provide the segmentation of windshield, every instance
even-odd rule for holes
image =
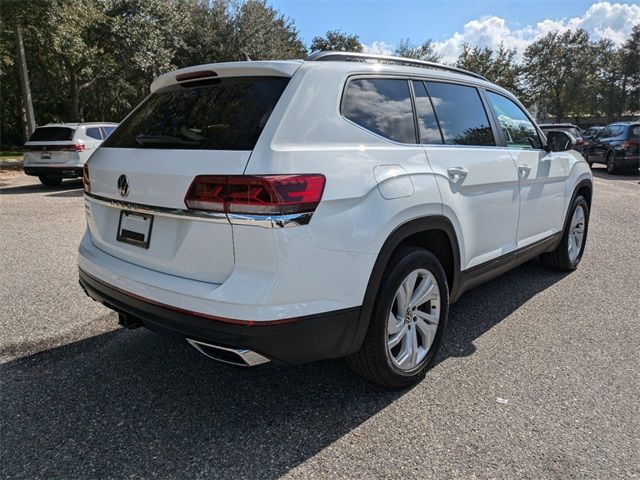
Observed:
[[[167,87],[149,96],[113,133],[103,144],[104,147],[121,148],[244,150],[253,149],[273,109],[290,79],[281,77],[233,77],[192,82]]]

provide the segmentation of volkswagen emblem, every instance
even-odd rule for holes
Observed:
[[[120,175],[117,181],[117,185],[118,189],[119,192],[122,197],[127,197],[127,196],[129,192],[129,184],[126,175],[122,174],[123,175]]]

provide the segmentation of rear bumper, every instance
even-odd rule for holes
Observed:
[[[67,178],[75,178],[82,177],[83,166],[26,166],[25,164],[24,169],[25,174],[35,176],[61,176]]]
[[[117,312],[134,317],[142,322],[145,327],[164,335],[184,340],[190,339],[236,349],[243,348],[256,352],[277,363],[298,364],[324,359],[341,357],[350,354],[360,314],[360,307],[350,308],[295,318],[290,318],[269,322],[256,322],[209,316],[188,311],[146,299],[105,283],[80,269],[79,274],[80,284],[88,296]]]

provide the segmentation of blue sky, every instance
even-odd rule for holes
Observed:
[[[640,7],[637,2],[598,2],[579,0],[490,0],[481,1],[457,0],[439,1],[423,0],[270,0],[271,5],[293,20],[306,44],[310,43],[313,36],[323,34],[329,29],[339,29],[359,35],[361,42],[370,49],[386,51],[403,38],[409,38],[416,43],[433,38],[444,56],[455,55],[464,41],[482,46],[502,41],[508,46],[521,49],[537,36],[551,30],[561,30],[581,27],[586,29],[596,38],[608,37],[619,43],[627,36],[633,24],[640,23]]]

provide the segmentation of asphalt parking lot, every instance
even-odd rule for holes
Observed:
[[[586,253],[578,270],[570,275],[546,270],[534,261],[465,294],[453,308],[444,347],[436,365],[421,384],[404,392],[387,391],[353,376],[340,360],[291,368],[244,370],[213,363],[192,350],[143,330],[119,330],[115,314],[85,297],[77,283],[75,250],[84,229],[81,182],[67,180],[60,189],[48,189],[18,172],[0,172],[0,478],[506,478],[640,478],[640,179],[636,176],[610,176],[597,167],[594,202]]]

